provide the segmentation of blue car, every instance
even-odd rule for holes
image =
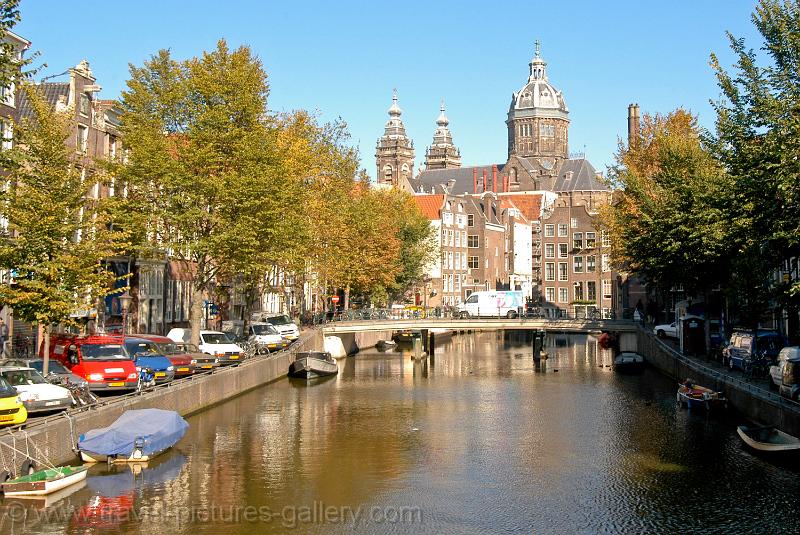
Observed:
[[[152,341],[133,337],[125,337],[125,347],[127,351],[134,359],[137,370],[144,368],[148,368],[153,370],[156,384],[162,384],[173,380],[175,375],[173,364],[167,357],[160,353],[156,344]]]

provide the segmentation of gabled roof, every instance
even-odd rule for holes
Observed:
[[[64,83],[45,83],[37,85],[37,88],[42,91],[45,99],[54,109],[60,97],[62,96],[68,99],[69,95],[70,85],[68,82]],[[35,116],[29,100],[24,90],[18,93],[18,113],[20,119],[31,118]]]
[[[554,186],[554,191],[558,192],[579,191],[610,191],[609,187],[598,179],[595,168],[585,158],[564,160],[559,170],[559,174]]]
[[[432,221],[440,219],[440,210],[444,202],[445,195],[437,194],[432,195],[415,195],[414,199],[423,215]]]
[[[540,219],[543,197],[542,193],[529,193],[503,193],[498,195],[505,207],[505,203],[512,203],[522,214],[528,221],[534,221]]]
[[[454,181],[452,188],[446,192],[457,196],[465,193],[470,194],[474,193],[473,171],[477,170],[478,182],[482,184],[484,170],[487,177],[487,182],[491,187],[493,165],[466,167],[448,169],[428,170],[423,171],[414,179],[410,181],[415,191],[419,193],[428,193],[434,191],[442,194],[449,181]],[[505,164],[497,164],[498,183],[502,185],[502,171]]]

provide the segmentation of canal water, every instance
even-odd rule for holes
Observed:
[[[0,505],[0,533],[137,533],[158,534],[355,533],[534,534],[575,533],[798,533],[799,468],[773,463],[744,450],[735,432],[737,416],[693,413],[675,406],[676,383],[649,370],[641,375],[618,375],[611,370],[611,357],[592,336],[549,334],[546,341],[548,360],[535,361],[525,332],[460,334],[436,348],[435,357],[424,362],[412,362],[408,350],[366,351],[340,362],[340,375],[314,384],[283,379],[189,418],[190,430],[174,450],[144,467],[92,467],[85,485],[41,500],[4,499]]]

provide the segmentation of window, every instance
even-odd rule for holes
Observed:
[[[559,246],[559,258],[567,258],[568,256],[568,247],[566,243],[560,243]]]
[[[590,249],[595,247],[596,245],[596,236],[595,232],[587,232],[586,235],[586,247]]]
[[[574,289],[574,300],[577,301],[581,301],[584,299],[583,288],[583,283],[581,282],[575,282],[573,287]]]
[[[571,218],[570,222],[570,226],[573,228],[577,228],[578,226],[578,222],[577,218]]]
[[[449,269],[453,269],[454,261],[453,253],[448,251],[447,256],[447,268]]]
[[[468,259],[468,268],[473,269],[478,269],[479,267],[479,261],[478,256],[469,256]]]
[[[455,269],[460,271],[461,267],[461,253],[456,251],[455,256]]]
[[[559,288],[559,302],[562,303],[567,303],[568,301],[568,292],[567,288]]]
[[[88,95],[83,92],[80,96],[80,105],[79,110],[81,114],[88,117],[90,112],[90,100]]]
[[[594,281],[587,281],[587,300],[592,302],[596,302],[596,282]]]
[[[545,227],[545,237],[554,237],[555,233],[555,225],[551,224],[546,224]]]
[[[611,280],[605,278],[602,282],[603,296],[605,299],[609,299],[612,297]]]
[[[586,271],[589,272],[595,272],[596,266],[595,268],[596,258],[594,255],[590,255],[592,256],[587,256],[587,260]]]
[[[476,235],[468,235],[467,240],[467,246],[470,248],[477,248],[479,247],[478,236]]]
[[[453,214],[449,212],[443,212],[442,215],[443,223],[447,225],[452,225],[453,221]]]
[[[607,231],[603,230],[601,232],[602,246],[605,247],[610,247],[611,245],[610,237]]]
[[[573,272],[576,273],[582,273],[583,271],[583,257],[581,256],[574,256],[573,259]]]
[[[80,152],[84,152],[87,150],[88,140],[88,128],[83,125],[78,125],[77,136],[77,150]]]
[[[550,281],[554,281],[555,279],[555,263],[549,262],[548,261],[545,265],[545,280]]]
[[[559,224],[558,227],[558,236],[561,237],[567,237],[568,235],[568,228],[566,224]]]
[[[582,249],[583,247],[583,233],[574,233],[573,236],[573,248],[576,249]]]
[[[559,281],[567,281],[568,279],[568,265],[566,262],[562,262],[560,263],[559,264]]]
[[[0,120],[0,135],[2,135],[2,140],[0,140],[0,150],[7,150],[13,147],[13,128],[11,123],[4,121]]]
[[[456,231],[455,234],[455,247],[461,247],[461,233],[458,231]]]
[[[472,214],[468,214],[467,217],[467,226],[470,227],[474,227],[474,215]]]
[[[555,258],[555,244],[551,243],[547,243],[546,245],[545,243],[545,257],[548,258]]]
[[[464,223],[464,219],[463,215],[457,215],[456,218],[456,224],[461,227],[463,227]],[[461,205],[459,205],[459,210],[461,210]]]
[[[554,129],[554,125],[541,124],[540,127],[540,135],[544,137],[554,137],[555,133]]]
[[[547,287],[545,290],[545,297],[546,301],[551,302],[555,302],[555,288],[553,287]]]
[[[3,103],[11,107],[15,107],[15,84],[12,84],[5,86],[0,87],[0,103]]]
[[[609,260],[609,255],[604,253],[601,257],[601,271],[606,272],[610,271]]]

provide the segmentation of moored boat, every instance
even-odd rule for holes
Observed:
[[[313,352],[300,352],[296,354],[295,359],[290,365],[288,375],[291,377],[309,379],[326,376],[334,375],[338,373],[338,365],[328,352],[311,351]]]
[[[379,350],[386,350],[394,347],[398,344],[395,341],[391,340],[378,340],[375,345],[375,347]]]
[[[7,481],[1,485],[5,496],[33,496],[50,494],[82,481],[86,478],[86,467],[61,466],[42,470]]]
[[[78,446],[82,460],[86,462],[146,462],[175,445],[183,436],[188,428],[188,424],[177,412],[158,409],[127,410],[111,426],[91,430],[80,436]]]
[[[614,359],[613,367],[615,371],[622,372],[636,372],[642,370],[645,364],[645,361],[643,356],[633,352],[620,352]]]
[[[746,445],[758,451],[770,453],[782,453],[795,452],[800,450],[800,439],[779,430],[772,426],[761,426],[757,427],[743,426],[737,426],[737,432]]]
[[[680,384],[676,396],[677,402],[683,406],[684,405],[691,409],[727,408],[727,400],[722,392],[717,392],[709,388],[694,384],[690,379],[688,379]]]

